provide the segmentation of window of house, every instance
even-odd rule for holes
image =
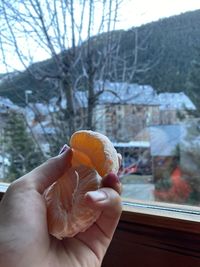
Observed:
[[[200,16],[200,2],[187,0],[165,1],[161,5],[159,1],[150,0],[95,1],[91,7],[91,1],[84,1],[85,5],[79,1],[71,1],[68,8],[63,0],[56,1],[54,5],[43,1],[16,1],[0,3],[1,18],[0,27],[2,34],[0,41],[0,130],[0,158],[4,158],[0,165],[2,181],[9,182],[35,167],[47,158],[56,154],[74,131],[82,129],[95,129],[108,136],[123,157],[123,164],[119,174],[124,189],[122,195],[125,205],[145,204],[165,207],[169,204],[177,204],[181,210],[187,205],[187,210],[200,205],[200,97],[198,89],[200,85],[199,75],[200,29],[194,25],[198,25]],[[38,159],[26,163],[22,160],[30,150],[34,151],[33,158]]]

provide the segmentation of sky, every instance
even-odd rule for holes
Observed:
[[[129,28],[133,26],[139,26],[149,22],[158,20],[158,19],[180,14],[189,11],[200,9],[200,0],[126,0],[121,6],[120,18],[120,22],[118,26],[119,28],[123,28],[125,29]]]
[[[168,16],[177,15],[189,11],[200,9],[200,0],[122,0],[119,11],[118,17],[119,21],[116,26],[116,29],[127,29],[135,26],[139,26],[143,24],[163,18],[170,17]],[[22,69],[23,67],[16,58],[13,54],[9,53],[8,57],[9,61],[9,65],[13,65],[17,69]],[[39,50],[36,54],[38,56],[38,60],[36,57],[36,61],[47,59],[47,55],[43,54]],[[5,73],[6,69],[0,58],[0,73]],[[26,47],[26,42],[24,42],[24,43]]]

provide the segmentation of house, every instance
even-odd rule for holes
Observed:
[[[179,122],[181,118],[188,118],[189,115],[187,111],[193,111],[197,108],[195,106],[186,94],[182,92],[178,92],[180,93],[162,93],[158,94],[158,100],[160,104],[160,123],[158,124],[175,124]]]
[[[21,113],[23,109],[13,103],[10,99],[6,98],[0,96],[0,119],[1,121],[0,128],[3,128],[5,124],[7,117],[7,115],[9,111],[13,111]]]
[[[51,99],[53,100],[48,104],[38,102],[36,103],[29,103],[29,105],[25,107],[24,113],[27,121],[29,130],[34,137],[44,154],[48,155],[50,148],[49,138],[56,135],[58,124],[54,124],[54,115],[58,110],[56,105],[55,104],[55,99]]]
[[[10,99],[2,97],[0,97],[0,144],[3,144],[1,145],[0,146],[0,156],[4,149],[4,131],[7,121],[9,112],[12,111],[19,113],[22,113],[23,111],[23,109],[13,103]]]
[[[187,110],[195,110],[195,106],[191,101],[186,94],[182,92],[178,93],[157,93],[150,85],[144,85],[123,83],[99,82],[101,81],[95,83],[96,92],[101,92],[96,103],[93,119],[93,123],[96,127],[96,130],[108,136],[113,142],[127,142],[135,140],[140,141],[149,141],[147,136],[145,133],[145,140],[142,139],[145,128],[154,125],[165,125],[176,124],[181,122],[182,117],[187,118],[188,115]],[[77,97],[79,104],[85,107],[87,106],[87,92],[77,92]]]
[[[169,177],[172,171],[179,164],[180,160],[180,145],[183,141],[186,134],[186,128],[184,124],[176,124],[172,125],[161,125],[153,126],[149,127],[150,141],[150,149],[152,160],[152,167],[154,179],[155,183],[156,182],[161,179],[165,179]]]
[[[95,89],[95,93],[99,95],[95,102],[93,117],[93,124],[96,130],[106,135],[114,142],[145,141],[149,141],[149,134],[143,134],[146,128],[153,125],[177,124],[180,120],[179,115],[180,113],[185,114],[187,110],[194,110],[195,107],[188,97],[183,93],[162,93],[158,94],[150,85],[144,85],[104,81],[106,82],[98,81],[94,83]],[[40,103],[30,106],[29,104],[29,110],[32,109],[31,118],[33,128],[47,120],[50,122],[52,114],[59,110],[59,105],[61,105],[64,110],[67,104],[64,96],[62,100],[57,106],[57,99],[55,98],[51,100],[48,106]],[[76,91],[74,95],[75,97],[75,106],[79,115],[76,119],[76,123],[80,128],[85,128],[88,114],[88,91]],[[51,127],[49,122],[49,127]]]
[[[98,82],[95,84],[96,92],[101,92],[96,102],[93,119],[93,124],[96,128],[96,130],[108,136],[112,141],[117,142],[127,142],[134,139],[137,134],[148,125],[157,124],[159,123],[159,103],[156,97],[156,92],[151,86],[134,84],[122,83]],[[81,106],[82,105],[87,106],[87,92],[77,92],[77,98]]]
[[[194,110],[195,107],[188,97],[183,93],[162,93],[158,94],[150,85],[144,85],[104,81],[106,82],[98,81],[94,83],[95,91],[98,95],[94,106],[93,121],[94,129],[106,135],[114,142],[119,142],[126,143],[130,141],[150,141],[149,132],[145,130],[151,126],[173,124],[180,123],[179,113],[186,114],[188,110]],[[48,153],[49,149],[48,138],[53,136],[60,131],[61,127],[67,132],[67,125],[61,122],[57,124],[60,108],[65,109],[67,104],[64,96],[59,103],[57,98],[51,99],[49,103],[31,103],[23,109],[16,106],[8,99],[0,98],[0,110],[1,122],[0,131],[3,131],[7,115],[10,109],[14,109],[25,114],[28,125],[44,152]],[[88,103],[88,91],[75,91],[75,106],[79,115],[76,118],[76,124],[81,129],[86,127]]]

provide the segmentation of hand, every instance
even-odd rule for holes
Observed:
[[[46,215],[46,208],[44,199],[42,195],[45,189],[60,177],[69,167],[72,154],[70,148],[60,155],[49,160],[29,173],[12,183],[9,187],[0,204],[0,267],[31,267],[35,266],[40,267],[62,267],[99,267],[110,243],[118,222],[121,212],[120,188],[120,184],[115,175],[111,174],[107,176],[103,183],[104,187],[96,192],[86,194],[85,198],[90,206],[101,211],[101,216],[86,232],[77,234],[74,238],[66,238],[61,241],[48,234]],[[102,200],[102,190],[106,197]]]

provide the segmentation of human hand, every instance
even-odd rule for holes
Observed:
[[[114,174],[110,174],[103,181],[103,188],[94,193],[87,193],[85,197],[90,207],[101,211],[101,216],[86,232],[77,234],[74,238],[67,238],[59,240],[49,234],[48,231],[46,216],[46,207],[43,195],[44,190],[54,182],[69,168],[72,154],[71,150],[69,149],[60,155],[49,160],[29,173],[12,183],[9,187],[0,204],[0,267],[51,267],[87,267],[99,267],[110,243],[118,222],[121,213],[120,184]]]

